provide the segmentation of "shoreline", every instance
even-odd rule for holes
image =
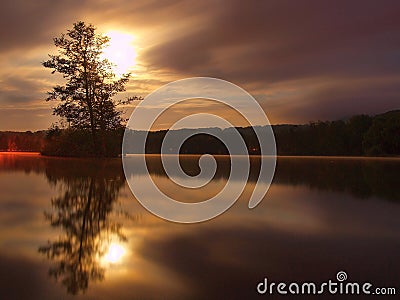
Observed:
[[[280,158],[284,159],[287,158],[310,159],[329,159],[344,160],[355,159],[378,160],[400,160],[400,156],[344,156],[334,156],[312,155],[276,155],[276,158]],[[67,158],[86,159],[109,159],[122,158],[122,156],[114,157],[108,157],[100,158],[80,156],[59,156],[43,155],[39,152],[19,151],[0,151],[0,155],[9,155],[38,156],[46,158],[56,158],[63,159]],[[180,156],[200,156],[204,154],[180,154]],[[229,157],[230,155],[215,154],[211,156],[222,157]],[[144,154],[147,156],[159,156],[162,154],[151,153],[153,154]],[[128,157],[140,156],[143,154],[128,154]],[[260,155],[249,155],[249,157],[260,157]],[[173,156],[176,154],[164,154],[164,156]],[[234,157],[243,155],[231,155]],[[266,157],[271,157],[269,156],[263,156]],[[246,155],[242,157],[247,157]]]

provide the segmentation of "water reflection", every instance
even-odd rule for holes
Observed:
[[[61,232],[57,239],[48,242],[48,244],[40,247],[38,250],[54,262],[49,271],[50,276],[60,280],[70,294],[74,294],[87,289],[90,281],[98,281],[104,279],[105,269],[104,262],[115,263],[121,259],[123,252],[123,247],[120,243],[127,240],[121,229],[121,224],[113,218],[113,207],[118,197],[119,190],[125,183],[121,168],[118,164],[107,162],[84,161],[85,167],[81,167],[82,161],[73,160],[61,168],[57,165],[57,161],[49,161],[46,170],[48,181],[58,189],[59,195],[51,199],[52,210],[45,212],[45,218],[53,228],[58,228]]]
[[[358,158],[322,157],[318,158],[314,157],[304,157],[300,158],[288,157],[282,157],[278,159],[275,179],[274,183],[280,183],[288,185],[302,185],[314,189],[318,189],[324,191],[330,191],[348,193],[355,197],[362,199],[373,197],[378,197],[386,200],[400,202],[400,189],[394,188],[400,183],[398,175],[400,168],[400,159],[384,158]]]
[[[160,299],[257,299],[256,283],[266,276],[272,281],[298,282],[309,281],[321,282],[333,278],[339,270],[347,271],[350,280],[362,282],[369,281],[378,286],[399,286],[400,262],[398,258],[400,243],[400,197],[398,172],[400,165],[400,159],[288,158],[279,158],[274,182],[262,203],[254,211],[247,208],[248,197],[257,174],[257,158],[253,158],[250,182],[241,199],[226,213],[215,219],[200,224],[184,225],[163,221],[148,213],[132,196],[126,184],[119,159],[96,162],[89,160],[48,158],[37,156],[24,156],[0,155],[0,296],[5,299]],[[186,189],[178,190],[165,178],[157,157],[149,157],[149,170],[160,187],[179,197],[183,201],[201,201],[204,196],[214,195],[226,182],[229,163],[225,157],[218,158],[219,169],[207,192]],[[198,174],[197,160],[192,157],[182,157],[183,169],[194,175]],[[50,266],[64,285],[57,283],[47,273]],[[143,176],[140,170],[135,168],[130,176]],[[136,216],[131,222],[128,214]],[[113,230],[118,228],[122,238]],[[43,217],[43,211],[47,212],[47,219]],[[43,252],[38,254],[39,245]]]
[[[300,185],[319,190],[349,193],[358,198],[378,197],[385,200],[400,201],[400,189],[394,188],[400,183],[398,173],[400,166],[400,158],[352,158],[330,157],[279,157],[273,183],[294,186]],[[88,160],[81,160],[71,164],[77,160],[59,159],[52,159],[40,157],[34,158],[30,155],[24,155],[0,154],[0,171],[6,172],[19,171],[39,173],[45,172],[50,182],[62,172],[70,172],[70,178],[82,176],[82,172],[87,172],[87,168],[95,169],[96,162]],[[148,155],[147,160],[147,166],[151,174],[158,177],[166,177],[159,155]],[[181,160],[182,168],[186,173],[193,176],[198,174],[200,170],[197,163],[198,156],[182,156]],[[230,165],[228,157],[220,156],[217,161],[218,167],[214,179],[228,179]],[[258,179],[259,160],[256,156],[251,158],[250,177],[250,183]],[[115,175],[120,178],[124,177],[120,160],[112,160]],[[142,176],[144,171],[134,167],[134,174],[127,174],[133,176]],[[133,155],[130,163],[135,164],[136,159]]]
[[[400,189],[394,188],[400,183],[398,173],[400,166],[400,159],[392,158],[368,158],[334,157],[278,157],[277,164],[273,184],[283,184],[293,186],[302,186],[323,191],[339,192],[348,193],[357,198],[362,199],[372,197],[378,197],[386,200],[400,202]],[[157,177],[165,178],[166,174],[162,166],[161,160],[159,155],[149,155],[147,158],[147,166],[151,174],[157,182]],[[199,156],[182,156],[180,162],[183,170],[188,174],[194,176],[200,173],[198,162]],[[228,156],[219,156],[217,160],[217,171],[213,179],[215,181],[220,179],[225,180],[229,177],[230,167],[230,161]],[[255,182],[258,178],[260,163],[259,157],[253,156],[250,160],[251,164],[250,167],[249,182]],[[139,176],[145,173],[142,170],[132,167],[135,171],[127,176]],[[132,156],[128,160],[127,164],[135,165],[138,157]],[[238,163],[246,164],[246,160],[236,157]],[[175,184],[173,189],[180,189]],[[237,180],[237,178],[231,177],[230,180]],[[176,177],[180,174],[172,174]]]

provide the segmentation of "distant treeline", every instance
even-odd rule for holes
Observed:
[[[276,140],[278,155],[362,156],[400,156],[400,110],[374,116],[362,115],[354,116],[347,120],[331,121],[320,121],[302,125],[272,125]],[[91,156],[92,147],[89,131],[69,129],[52,129],[45,132],[0,132],[0,151],[41,151],[44,155],[67,156]],[[172,138],[178,139],[189,132],[195,135],[184,142],[180,150],[181,154],[228,154],[228,150],[222,142],[208,134],[196,134],[196,128],[171,131]],[[121,153],[123,130],[108,131],[101,142],[106,150],[106,156],[116,156]],[[259,144],[252,127],[237,128],[244,140],[250,154],[259,154]],[[167,131],[149,132],[146,147],[146,153],[160,153],[162,143]],[[217,133],[227,139],[233,138],[234,128],[221,129],[217,128],[207,128],[208,133]],[[137,144],[129,144],[126,149],[128,153],[141,153]],[[130,131],[130,135],[146,135],[145,131]],[[260,131],[267,130],[267,127],[260,127]],[[167,149],[173,153],[177,149]]]
[[[274,126],[274,129],[277,145],[279,155],[340,155],[358,156],[362,155],[371,156],[396,156],[400,155],[400,110],[397,110],[374,116],[362,115],[354,116],[347,120],[343,120],[330,122],[316,122],[305,125],[282,125]]]
[[[360,115],[354,116],[347,120],[331,121],[320,121],[302,125],[276,125],[272,126],[275,136],[278,155],[306,155],[329,156],[400,156],[400,111],[392,111],[376,116]],[[233,137],[233,128],[222,129],[216,128],[210,128],[206,130],[209,134],[196,134],[184,142],[180,150],[181,154],[229,154],[224,144],[210,134],[215,133],[228,139]],[[260,154],[258,141],[252,127],[236,128],[243,137],[250,154]],[[146,153],[160,153],[162,143],[167,131],[149,132],[146,148]],[[182,135],[188,132],[195,133],[197,129],[182,129],[170,133],[173,139],[179,140]],[[127,149],[127,153],[141,153],[136,144],[130,144]],[[146,132],[132,131],[130,135],[144,135]],[[267,127],[261,127],[259,132],[266,131]],[[177,149],[168,149],[172,154]]]
[[[7,131],[3,132],[0,132],[0,151],[14,151],[35,152],[39,152],[43,149],[44,143],[45,131],[41,131],[33,132],[29,131],[23,132],[18,132]]]

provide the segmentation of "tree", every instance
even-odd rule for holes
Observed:
[[[92,24],[87,25],[81,21],[73,24],[73,28],[59,37],[54,39],[54,44],[58,49],[59,55],[49,55],[50,59],[42,63],[44,67],[53,69],[52,73],[58,72],[66,79],[66,83],[62,85],[56,85],[48,94],[47,102],[54,99],[62,102],[54,108],[53,113],[67,121],[71,128],[90,130],[93,149],[95,155],[104,155],[105,149],[104,142],[106,131],[113,130],[121,127],[122,119],[122,111],[116,110],[119,105],[126,104],[138,98],[136,97],[125,100],[114,100],[113,96],[120,92],[125,91],[125,86],[129,80],[130,74],[124,74],[118,79],[112,70],[113,64],[102,56],[103,49],[109,44],[109,37],[96,33],[96,29]]]
[[[365,134],[363,142],[363,146],[364,150],[367,155],[386,155],[395,156],[400,154],[400,111],[399,110],[395,111],[391,111],[374,117],[372,124],[369,129]]]
[[[367,115],[357,115],[352,117],[351,117],[347,123],[348,127],[350,148],[350,154],[359,156],[364,154],[363,149],[363,140],[366,133],[369,129],[372,123],[373,118]]]

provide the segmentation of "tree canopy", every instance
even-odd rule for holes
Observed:
[[[43,66],[61,74],[66,81],[64,85],[56,85],[48,94],[47,101],[56,100],[61,102],[54,108],[53,113],[67,122],[69,127],[74,129],[87,130],[91,133],[92,149],[99,155],[104,155],[105,149],[104,135],[106,131],[113,130],[120,128],[123,122],[122,113],[117,107],[139,98],[135,97],[119,101],[113,98],[117,93],[125,91],[125,87],[129,80],[130,73],[124,74],[118,78],[113,72],[113,64],[101,55],[109,42],[109,37],[96,33],[96,29],[92,24],[88,25],[81,21],[73,24],[73,28],[53,40],[58,50],[58,55],[49,55],[49,60],[42,62]]]

